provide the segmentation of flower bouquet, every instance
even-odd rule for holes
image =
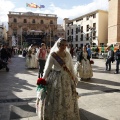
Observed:
[[[94,64],[94,61],[92,60],[90,60],[90,64]]]
[[[38,113],[38,107],[40,103],[41,105],[42,101],[43,103],[46,95],[46,84],[47,86],[45,79],[41,78],[38,78],[37,81],[37,94],[36,107],[36,113]]]
[[[46,92],[46,83],[45,79],[42,78],[38,78],[37,83],[37,98],[42,99],[40,100],[44,99]]]

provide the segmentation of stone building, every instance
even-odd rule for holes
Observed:
[[[108,22],[108,45],[113,44],[119,43],[120,45],[120,0],[108,0],[109,2],[109,7]]]
[[[5,26],[3,25],[5,24],[1,24],[0,27],[0,44],[7,44],[7,30]]]
[[[17,43],[13,45],[15,46],[22,47],[27,46],[31,44],[41,44],[39,43],[44,42],[48,45],[51,45],[52,42],[54,42],[54,39],[53,39],[56,34],[57,28],[57,15],[53,14],[44,14],[40,13],[24,12],[9,12],[8,17],[8,36],[9,46],[13,46],[12,41],[13,36],[15,36],[15,41],[13,42]]]
[[[70,20],[67,18],[65,18],[63,23],[65,24],[63,25],[66,32],[66,38],[73,47],[80,47],[84,45],[89,44],[93,46],[94,45],[102,46],[107,44],[108,38],[108,12],[106,11],[101,10],[98,10],[94,11],[84,15],[71,20]]]

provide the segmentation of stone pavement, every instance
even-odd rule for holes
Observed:
[[[36,89],[36,85],[37,75],[38,69],[26,69],[25,64],[25,58],[16,56],[12,58],[12,59],[8,66],[9,66],[10,70],[11,71],[7,72],[4,70],[0,70],[0,120],[38,120],[38,117],[36,116],[35,109]],[[78,101],[79,101],[79,105],[80,111],[81,120],[120,120],[120,74],[114,74],[115,67],[115,63],[112,64],[112,71],[108,72],[109,71],[104,71],[105,61],[102,59],[94,59],[95,63],[93,66],[93,70],[94,74],[93,78],[89,81],[79,81],[77,88],[77,90],[80,96],[81,96]]]

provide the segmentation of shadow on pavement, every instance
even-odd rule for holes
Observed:
[[[106,72],[105,67],[101,67],[94,65],[92,66],[93,72],[101,73],[105,73],[106,75],[106,73],[110,74],[114,74],[115,71],[116,70],[111,68],[111,71],[107,71]]]
[[[89,90],[93,91],[93,94],[95,94],[93,90],[96,90],[94,91],[98,90],[99,92],[98,91],[99,95],[101,92],[115,92],[120,91],[120,89],[115,89],[114,90],[114,86],[118,86],[119,88],[120,84],[120,83],[107,80],[102,79],[92,78],[92,79],[88,81],[88,80],[79,81],[77,87],[77,88]],[[113,88],[107,86],[109,86],[109,85],[113,86]],[[88,94],[90,94],[89,92]],[[97,92],[96,93],[97,95]]]
[[[17,106],[11,105],[10,110],[11,110],[10,113],[10,120],[15,119],[26,118],[30,117],[37,116],[36,112],[34,111],[36,111],[34,103],[33,105],[21,105]]]
[[[104,118],[89,112],[90,111],[83,110],[85,109],[80,109],[80,116],[81,120],[109,120],[107,119]]]

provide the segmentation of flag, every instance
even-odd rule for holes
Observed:
[[[40,8],[45,8],[45,6],[44,5],[40,5]]]
[[[32,5],[29,7],[33,8],[37,8],[37,5],[34,3],[29,4]]]
[[[30,7],[30,4],[26,3],[26,7]]]
[[[35,4],[36,3],[31,3],[31,4],[26,3],[26,7],[36,8],[40,8],[41,7]]]

